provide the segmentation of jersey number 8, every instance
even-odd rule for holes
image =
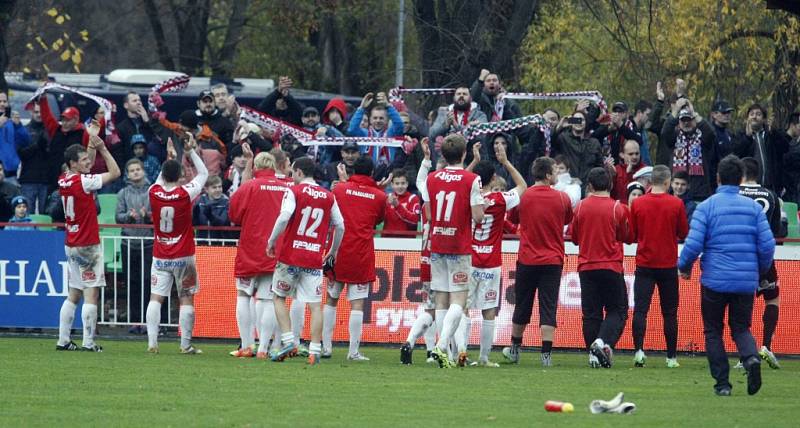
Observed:
[[[173,230],[173,223],[175,211],[174,207],[162,207],[160,210],[160,215],[159,228],[162,233],[171,233]]]

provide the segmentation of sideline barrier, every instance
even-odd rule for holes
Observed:
[[[63,232],[1,231],[0,236],[0,327],[35,327],[52,328],[58,326],[58,312],[66,293],[66,260],[63,247]],[[373,284],[364,314],[363,342],[398,344],[404,340],[419,310],[420,292],[418,239],[376,238],[376,263],[377,281]],[[197,260],[201,289],[196,298],[196,316],[195,337],[238,338],[235,311],[236,294],[233,273],[236,246],[197,246]],[[779,246],[776,253],[781,289],[781,315],[773,345],[774,352],[784,354],[800,354],[800,331],[796,327],[800,322],[800,247]],[[559,295],[558,326],[554,346],[564,348],[583,348],[580,305],[580,287],[576,269],[578,248],[568,243],[566,261]],[[130,280],[129,272],[107,273],[107,286],[103,291],[99,323],[106,325],[138,325],[142,320],[130,318],[131,305],[146,305],[148,297],[141,294],[129,296],[131,288],[124,285]],[[680,281],[679,334],[678,351],[704,351],[702,321],[699,308],[699,267],[695,266],[691,281]],[[510,337],[517,241],[504,241],[501,306],[497,317],[495,345],[508,345]],[[656,292],[649,313],[646,349],[664,350],[661,315]],[[339,303],[334,341],[346,341],[349,305],[343,298]],[[625,268],[629,302],[631,307],[635,246],[626,246]],[[534,314],[524,339],[525,346],[539,345],[538,308],[534,308]],[[762,332],[763,299],[758,298],[754,309],[753,332],[759,344]],[[631,349],[631,308],[626,326],[617,349]],[[479,343],[480,311],[472,311],[471,345]],[[103,245],[112,245],[114,240],[133,241],[143,238],[103,237]],[[174,325],[176,318],[169,310],[162,325]],[[726,332],[727,350],[734,351],[730,335]],[[149,280],[149,265],[140,277],[143,282]],[[140,258],[144,255],[133,253],[122,258]],[[303,337],[307,338],[310,324],[307,320]],[[76,317],[75,329],[80,327],[80,317]]]

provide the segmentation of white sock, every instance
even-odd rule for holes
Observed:
[[[432,351],[436,344],[436,338],[437,340],[435,328],[432,324],[430,327],[425,330],[424,335],[424,339],[427,351]]]
[[[433,320],[430,314],[426,312],[422,312],[417,318],[414,322],[409,332],[406,342],[410,344],[413,347],[416,342],[423,334],[427,335],[427,333],[433,321]]]
[[[81,316],[83,325],[83,347],[90,347],[94,345],[94,335],[97,318],[97,314],[98,310],[97,305],[84,303],[82,306],[82,312]]]
[[[258,324],[260,316],[259,312],[256,308],[257,303],[257,299],[253,298],[249,298],[250,319],[252,324],[252,328],[250,329],[253,340],[251,343],[254,343],[258,332]]]
[[[354,355],[358,353],[359,349],[363,323],[363,311],[351,310],[349,322],[349,355]]]
[[[179,312],[179,325],[181,329],[181,348],[186,349],[191,346],[192,333],[195,319],[194,307],[191,305],[181,305]]]
[[[461,319],[454,335],[454,339],[456,343],[456,348],[458,352],[466,352],[468,343],[469,332],[470,328],[470,317],[462,313]]]
[[[451,304],[445,316],[441,334],[438,341],[437,346],[440,350],[446,350],[448,345],[460,323],[463,312],[461,305],[455,304]]]
[[[146,319],[148,339],[148,347],[153,348],[157,347],[158,345],[157,341],[158,337],[161,312],[161,308],[162,304],[156,301],[151,300],[148,304],[146,311]]]
[[[483,320],[482,323],[480,337],[480,354],[479,359],[482,361],[488,361],[489,356],[492,346],[494,338],[495,328],[495,320]]]
[[[290,308],[290,314],[292,333],[293,331],[295,345],[299,346],[305,320],[305,303],[301,302],[297,299],[293,299]]]
[[[250,303],[252,300],[250,296],[242,296],[237,296],[236,315],[237,324],[240,336],[242,349],[248,348],[254,343],[253,330],[254,326]]]
[[[336,319],[336,306],[330,306],[326,304],[323,307],[323,320],[322,341],[322,345],[324,349],[328,350],[332,350],[332,339],[335,327]]]
[[[601,349],[605,344],[604,341],[600,338],[598,338],[593,342],[593,344],[597,344]]]
[[[259,333],[259,342],[258,353],[266,352],[271,337],[275,328],[277,322],[274,310],[274,305],[272,300],[267,300],[257,299],[256,304],[256,309],[259,316],[259,320],[257,324]],[[276,342],[279,338],[279,335],[276,336]]]
[[[437,337],[441,337],[445,319],[448,311],[447,309],[435,309],[435,318],[434,318],[436,329],[436,333]]]
[[[293,333],[291,332],[286,332],[281,334],[281,342],[283,346],[287,346],[291,345],[295,343],[295,338]]]
[[[276,352],[280,351],[282,345],[281,342],[282,332],[278,323],[276,319],[272,335],[272,342],[271,349]]]
[[[70,331],[73,325],[76,308],[76,305],[67,299],[65,299],[60,310],[59,321],[59,336],[58,345],[67,345],[70,341]]]
[[[309,345],[309,354],[320,356],[322,346],[320,342],[311,342]]]

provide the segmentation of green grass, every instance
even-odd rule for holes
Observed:
[[[665,369],[662,355],[650,355],[646,369],[632,369],[631,354],[618,354],[613,369],[589,369],[584,354],[554,353],[554,367],[544,370],[539,366],[538,354],[526,353],[520,366],[504,365],[499,369],[479,368],[440,370],[424,363],[424,351],[415,351],[415,366],[400,366],[398,350],[366,346],[362,351],[373,360],[364,364],[344,361],[346,349],[336,348],[333,359],[311,368],[300,358],[281,363],[234,359],[226,354],[233,346],[219,343],[197,343],[205,354],[193,356],[179,355],[177,342],[162,342],[160,355],[145,354],[145,341],[103,341],[105,353],[54,352],[55,339],[0,338],[0,398],[0,426],[441,426],[546,426],[563,425],[594,426],[670,426],[765,427],[796,426],[798,413],[797,395],[800,382],[800,360],[782,360],[782,370],[763,369],[764,386],[757,396],[747,396],[744,376],[732,369],[733,397],[715,397],[705,358],[680,356],[681,369]],[[634,415],[590,415],[588,405],[593,398],[611,399],[619,390],[639,407]],[[571,414],[545,413],[543,403],[549,399],[573,402],[576,411]],[[501,360],[499,352],[492,359]]]

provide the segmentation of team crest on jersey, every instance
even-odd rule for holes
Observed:
[[[468,275],[464,272],[457,272],[453,274],[452,281],[455,284],[463,284],[467,283],[468,279]]]
[[[82,281],[87,282],[91,282],[96,280],[96,274],[91,270],[86,270],[81,273],[82,279]]]
[[[289,291],[291,288],[290,284],[284,281],[278,281],[276,287],[279,290],[285,292]]]
[[[497,292],[494,290],[490,290],[486,292],[485,295],[484,299],[487,301],[493,301],[497,299]]]

